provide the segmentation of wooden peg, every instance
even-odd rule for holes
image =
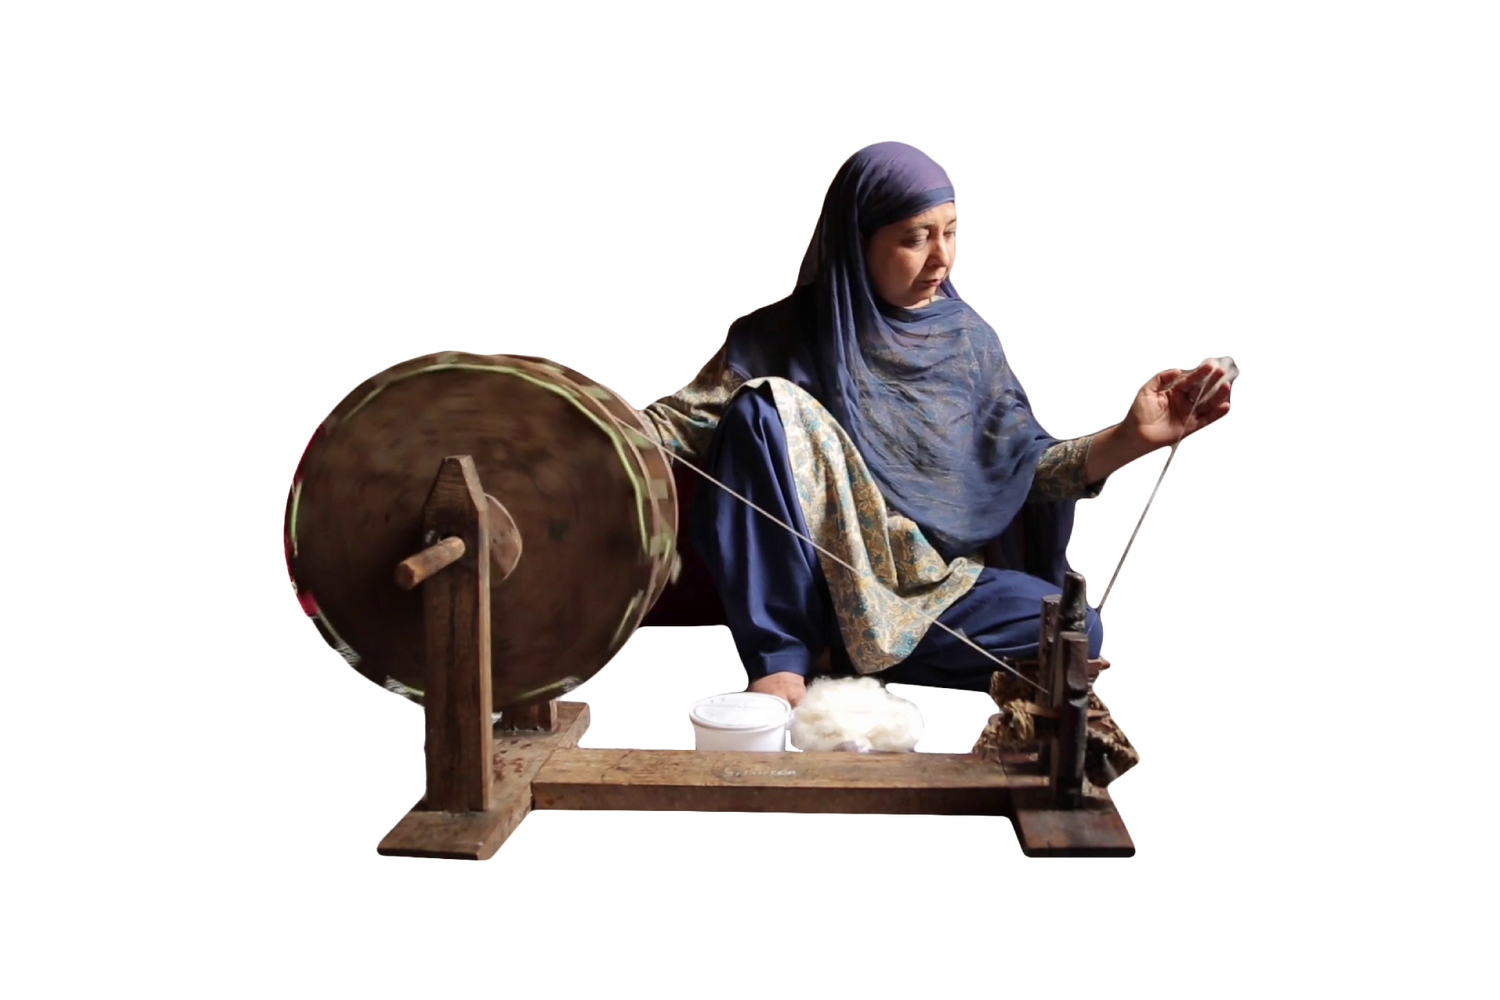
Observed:
[[[403,589],[410,590],[443,569],[459,560],[466,550],[463,539],[456,537],[447,537],[401,562],[396,569],[396,581]]]
[[[1110,660],[1103,658],[1095,658],[1088,661],[1088,669],[1091,677],[1096,675],[1110,667]],[[1023,659],[1012,661],[1017,668],[1023,671],[1035,671],[1038,667],[1038,659]]]

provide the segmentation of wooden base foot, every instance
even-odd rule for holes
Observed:
[[[1023,853],[1029,857],[1132,857],[1136,850],[1119,814],[1105,790],[1091,788],[1085,796],[1083,807],[1075,809],[1052,809],[1045,789],[1035,794],[1019,789],[1014,793],[1012,822]]]
[[[581,703],[557,703],[557,728],[550,732],[496,732],[493,741],[493,782],[490,809],[473,812],[428,811],[420,801],[377,846],[381,855],[472,860],[485,860],[492,856],[533,808],[532,782],[537,774],[555,750],[575,747],[589,725],[588,705]]]

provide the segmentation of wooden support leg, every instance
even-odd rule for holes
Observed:
[[[497,500],[484,494],[469,456],[445,458],[423,511],[426,550],[401,563],[396,578],[404,588],[422,587],[427,650],[425,694],[427,793],[378,846],[380,854],[481,860],[491,856],[532,808],[531,780],[554,749],[575,746],[588,725],[587,705],[550,703],[523,706],[519,717],[496,736],[493,724],[489,598],[492,568],[507,576],[521,554],[514,524]]]
[[[1038,644],[1038,681],[1045,686],[1050,684],[1050,666],[1052,662],[1052,648],[1059,630],[1058,626],[1061,598],[1060,594],[1043,597]],[[1052,689],[1048,687],[1049,697]]]
[[[1085,632],[1085,581],[1081,574],[1071,571],[1065,575],[1062,593],[1043,597],[1038,653],[1039,679],[1047,689],[1048,707],[1059,708],[1064,698],[1066,657],[1061,647],[1060,637],[1064,632]]]
[[[488,764],[492,757],[490,626],[490,544],[485,500],[472,460],[465,456],[445,459],[424,509],[423,528],[429,546],[451,537],[463,541],[463,555],[421,583],[426,637],[427,689],[425,694],[427,779],[426,809],[438,811],[485,811],[491,806],[491,784]]]
[[[556,750],[575,747],[589,725],[589,712],[587,704],[566,702],[557,704],[558,726],[553,732],[498,732],[493,739],[494,759],[488,770],[493,780],[491,806],[484,812],[431,811],[420,804],[408,813],[384,839],[377,850],[384,855],[473,860],[490,859],[534,806],[533,779]]]
[[[1060,632],[1057,642],[1061,669],[1058,676],[1061,698],[1055,699],[1058,716],[1058,732],[1055,752],[1051,754],[1050,773],[1056,807],[1062,809],[1075,809],[1081,806],[1088,733],[1088,637],[1084,632]]]
[[[1086,784],[1084,772],[1088,733],[1088,666],[1086,633],[1061,632],[1056,641],[1065,666],[1061,677],[1064,696],[1057,708],[1057,730],[1048,747],[1047,781],[1043,787],[1018,788],[1013,796],[1011,815],[1015,833],[1024,854],[1030,857],[1129,857],[1135,854],[1134,844],[1106,790]]]

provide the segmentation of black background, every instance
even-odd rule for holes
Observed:
[[[281,510],[286,481],[308,433],[345,390],[392,360],[443,346],[542,352],[567,361],[642,403],[683,383],[716,347],[730,318],[788,291],[826,182],[844,155],[871,136],[852,133],[771,143],[746,136],[662,136],[509,144],[505,157],[415,153],[334,129],[307,136],[314,151],[280,175],[295,177],[298,235],[266,262],[266,306],[275,313],[276,432],[265,517]],[[966,297],[997,325],[1046,425],[1066,437],[1118,421],[1137,385],[1159,368],[1230,350],[1252,368],[1255,291],[1225,235],[1252,223],[1261,205],[1182,156],[1008,153],[990,136],[937,136],[929,147],[950,166],[963,194],[963,235],[956,280]],[[1183,449],[1105,615],[1115,670],[1100,687],[1146,758],[1115,790],[1146,858],[1162,858],[1197,837],[1186,807],[1208,777],[1208,720],[1188,710],[1195,694],[1249,649],[1244,582],[1214,538],[1248,501],[1246,419],[1241,412]],[[305,720],[284,803],[301,808],[308,846],[327,857],[374,860],[371,849],[422,788],[417,710],[376,690],[339,664],[299,615],[269,557],[265,577],[285,665],[303,688]],[[780,863],[826,852],[1020,860],[1005,823],[764,817],[533,816],[500,858],[508,865],[627,864],[645,856],[668,869],[713,859]],[[604,674],[578,694],[595,706],[588,744],[690,746],[684,707],[694,696],[745,684],[724,630],[642,632]],[[1101,501],[1081,507],[1072,558],[1098,598],[1162,463],[1161,455],[1119,474]],[[990,707],[986,699],[914,692],[930,716],[929,748],[967,748]]]

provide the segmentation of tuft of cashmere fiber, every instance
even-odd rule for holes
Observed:
[[[859,752],[913,750],[922,733],[922,717],[916,705],[889,692],[874,677],[820,678],[813,682],[793,713],[791,731],[791,744],[803,751],[845,750]]]
[[[1199,365],[1210,364],[1225,370],[1225,374],[1216,380],[1210,382],[1205,379],[1191,384],[1198,388],[1197,399],[1201,401],[1211,399],[1221,386],[1226,383],[1233,384],[1240,372],[1233,358],[1229,356],[1205,358]],[[1188,380],[1186,373],[1175,385]],[[1189,369],[1189,374],[1195,369]]]

